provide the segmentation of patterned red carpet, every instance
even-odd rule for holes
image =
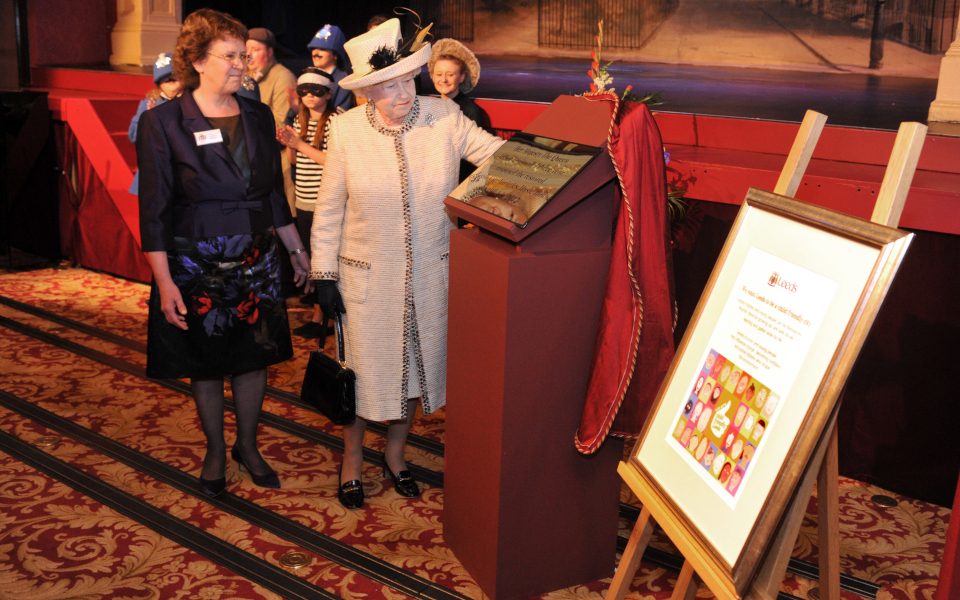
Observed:
[[[143,375],[147,286],[81,269],[43,269],[26,272],[0,271],[0,452],[0,598],[221,598],[330,597],[357,598],[454,597],[481,598],[480,589],[444,542],[442,524],[443,488],[425,484],[422,498],[410,500],[398,496],[373,463],[367,463],[363,479],[368,501],[365,510],[347,511],[336,501],[338,431],[322,417],[288,401],[298,388],[311,343],[295,339],[296,358],[271,370],[261,440],[262,452],[282,476],[282,490],[261,490],[233,463],[228,469],[229,499],[211,502],[190,494],[190,480],[199,473],[203,443],[192,401],[182,384],[147,380]],[[902,497],[894,509],[872,503],[872,495],[889,492],[856,481],[841,479],[841,564],[845,574],[860,581],[862,593],[844,592],[844,597],[931,598],[935,589],[950,510]],[[412,464],[442,474],[444,460],[429,448],[444,441],[443,412],[418,419],[413,432],[426,443],[407,451]],[[629,598],[669,598],[677,572],[645,561],[634,580]],[[815,499],[794,550],[794,558],[816,563]],[[601,599],[610,581],[600,580],[545,594],[548,599]],[[816,582],[790,572],[781,590],[805,598]],[[301,551],[309,563],[299,568],[282,565],[281,556]],[[371,431],[365,443],[374,452],[382,451],[383,437]],[[302,324],[306,309],[291,309],[292,326]],[[677,554],[664,539],[654,539],[655,549]],[[232,442],[233,414],[227,411],[228,443]],[[623,518],[620,536],[629,537],[631,522]]]

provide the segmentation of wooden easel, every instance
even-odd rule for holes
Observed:
[[[832,425],[828,427],[827,444],[817,477],[818,503],[818,523],[819,595],[821,600],[840,600],[839,507],[838,433],[834,416]],[[927,126],[914,122],[901,123],[871,217],[872,222],[893,227],[898,226],[927,131]],[[789,559],[789,553],[783,561],[783,568],[776,583],[775,595]],[[803,507],[799,508],[797,532],[805,510],[806,499]],[[796,540],[796,532],[788,539]]]
[[[840,402],[836,407],[797,487],[776,535],[770,545],[771,551],[763,561],[745,597],[764,600],[777,597],[815,482],[818,486],[820,594],[821,600],[840,600],[838,488],[837,416]],[[903,123],[900,127],[871,218],[873,222],[893,226],[898,225],[928,127],[918,123]],[[659,501],[645,493],[649,487],[634,467],[621,461],[617,470],[644,505],[631,535],[605,599],[622,600],[627,592],[653,531],[653,520],[648,504]],[[774,191],[780,195],[794,196],[826,120],[824,115],[808,110]],[[718,598],[739,598],[737,594],[703,564],[698,572],[692,548],[685,548],[685,540],[672,540],[686,558],[671,598],[692,600],[702,580]]]

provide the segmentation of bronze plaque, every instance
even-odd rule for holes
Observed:
[[[449,196],[524,227],[530,219],[583,169],[602,149],[596,147],[519,132],[509,140],[491,157],[457,187]]]

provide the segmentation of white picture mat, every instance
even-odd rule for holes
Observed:
[[[667,384],[661,403],[635,456],[689,520],[730,566],[735,564],[771,490],[840,341],[867,284],[880,253],[879,249],[749,205],[744,210],[739,228],[706,305],[689,337],[682,355],[677,357],[673,376]],[[719,320],[752,249],[758,250],[781,261],[783,276],[789,279],[791,271],[805,270],[837,284],[833,298],[823,314],[806,357],[798,358],[795,370],[799,375],[791,381],[768,381],[769,385],[790,385],[784,390],[777,410],[775,428],[764,442],[763,452],[742,484],[735,503],[723,502],[698,470],[668,444],[677,413],[676,406],[685,402],[712,341],[716,343],[715,329],[727,327]],[[780,373],[780,378],[791,379],[788,374]]]

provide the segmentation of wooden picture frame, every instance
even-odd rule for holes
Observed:
[[[746,592],[768,552],[793,495],[838,408],[838,396],[913,236],[912,234],[752,188],[744,201],[630,459],[640,484],[639,498],[717,597],[738,598]]]

